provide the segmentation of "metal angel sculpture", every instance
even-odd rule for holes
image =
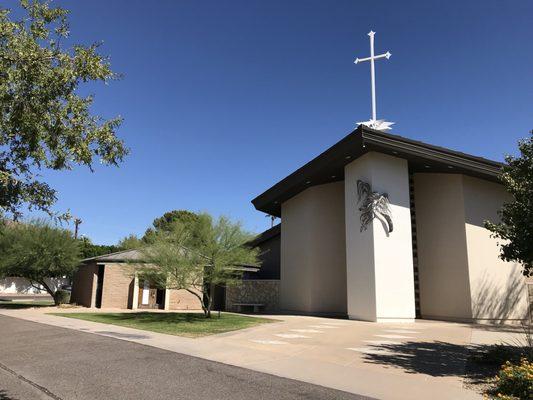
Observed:
[[[357,182],[357,193],[358,199],[357,204],[362,203],[359,209],[360,212],[361,232],[367,229],[369,223],[375,218],[377,218],[385,221],[387,225],[387,233],[391,233],[393,230],[393,224],[391,214],[389,199],[387,193],[383,193],[373,192],[369,183],[359,180]]]

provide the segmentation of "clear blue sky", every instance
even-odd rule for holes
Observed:
[[[276,0],[130,1],[107,0],[57,1],[71,11],[72,40],[78,42],[104,41],[102,52],[110,56],[114,70],[124,74],[123,80],[94,88],[96,112],[109,117],[119,114],[126,120],[118,133],[132,150],[120,169],[99,167],[94,174],[83,168],[68,172],[43,174],[59,193],[58,212],[67,209],[84,220],[80,231],[97,243],[113,243],[129,233],[142,234],[154,218],[171,209],[187,209],[228,215],[243,222],[246,228],[257,233],[268,227],[270,221],[252,207],[250,200],[349,133],[357,122],[370,117],[369,64],[353,65],[353,59],[369,55],[368,31],[376,31],[376,51],[391,51],[391,60],[377,63],[378,116],[396,122],[393,133],[501,161],[505,153],[515,153],[516,141],[533,128],[533,1],[352,1]]]

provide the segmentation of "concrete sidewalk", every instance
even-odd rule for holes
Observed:
[[[427,321],[418,321],[414,323],[373,323],[313,317],[293,316],[270,316],[279,322],[228,333],[193,339],[110,325],[48,315],[47,312],[66,312],[79,310],[40,309],[0,310],[2,314],[46,324],[125,340],[279,376],[298,380],[366,396],[385,399],[446,399],[482,399],[481,395],[465,387],[463,380],[468,345],[479,343],[486,344],[512,340],[515,334],[512,329],[506,331],[462,324]]]

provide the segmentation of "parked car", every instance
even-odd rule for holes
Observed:
[[[60,288],[62,290],[69,291],[67,292],[72,292],[72,285],[61,285]]]

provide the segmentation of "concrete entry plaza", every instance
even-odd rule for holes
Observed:
[[[79,320],[46,315],[52,309],[33,309],[29,310],[1,310],[2,314],[42,323],[130,341],[171,351],[285,377],[375,398],[398,399],[426,398],[430,394],[433,399],[480,399],[481,395],[466,387],[463,378],[469,345],[509,342],[515,339],[518,330],[510,327],[493,327],[431,321],[419,321],[412,323],[377,323],[301,316],[270,316],[280,322],[234,332],[194,339],[186,338]]]

